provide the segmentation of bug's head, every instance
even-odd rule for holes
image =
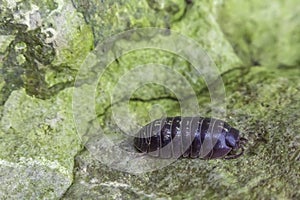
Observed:
[[[230,155],[224,158],[226,159],[231,159],[236,158],[242,155],[243,155],[244,151],[244,146],[248,140],[245,138],[239,136],[240,132],[236,129],[234,128],[230,128],[228,132],[227,132],[225,137],[226,143],[227,146],[232,148],[233,152],[232,150],[229,154]],[[240,151],[236,151],[239,150],[240,148]]]
[[[228,132],[226,134],[226,142],[227,146],[232,148],[233,149],[239,149],[241,144],[240,143],[240,139],[239,132],[238,130],[234,128],[230,128]]]

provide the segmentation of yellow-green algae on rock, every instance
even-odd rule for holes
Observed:
[[[67,1],[4,1],[1,5],[0,34],[12,42],[0,42],[0,82],[1,96],[0,165],[1,169],[0,192],[1,198],[34,198],[57,199],[63,195],[63,199],[214,199],[238,199],[242,197],[246,199],[260,198],[299,199],[299,170],[300,166],[299,131],[300,124],[298,111],[300,107],[299,64],[299,5],[296,0],[290,1],[277,0],[272,2],[227,0],[208,0],[194,1],[172,0],[156,2],[151,0],[137,1],[102,1],[98,0],[86,1],[81,0]],[[249,139],[245,154],[241,158],[234,160],[210,160],[210,161],[183,159],[177,161],[165,168],[138,176],[117,171],[104,165],[98,161],[86,150],[74,157],[82,149],[73,123],[72,108],[72,85],[79,67],[88,52],[92,50],[93,44],[97,45],[113,34],[134,28],[152,26],[174,30],[187,36],[198,42],[215,62],[225,84],[227,108],[227,121],[242,131],[242,135]],[[201,113],[208,116],[211,114],[210,96],[203,81],[193,75],[192,66],[185,60],[169,53],[150,49],[132,52],[123,56],[109,66],[100,81],[96,91],[96,112],[99,117],[94,122],[100,122],[107,130],[111,130],[111,114],[109,92],[122,74],[130,70],[136,65],[154,62],[172,66],[186,77],[197,92]],[[132,94],[135,99],[130,102],[130,109],[140,117],[140,121],[145,123],[149,120],[147,111],[157,104],[163,107],[168,114],[179,114],[178,103],[170,98],[173,94],[158,86],[148,85]],[[79,86],[80,90],[90,89],[88,85]],[[35,86],[29,80],[39,80]],[[166,94],[165,98],[155,99]],[[83,78],[88,80],[89,74]],[[73,172],[75,176],[72,183]]]
[[[283,26],[294,27],[296,33],[299,29],[296,25],[300,20],[297,16],[297,1],[276,1],[272,3],[255,1],[243,1],[195,1],[188,5],[185,15],[177,21],[171,22],[170,27],[191,37],[203,45],[223,73],[222,77],[226,88],[227,99],[227,121],[241,130],[243,136],[249,139],[245,154],[237,160],[212,160],[208,161],[184,159],[179,160],[165,168],[156,171],[138,175],[133,175],[116,171],[104,165],[93,158],[87,150],[76,157],[75,179],[73,184],[65,195],[63,199],[72,199],[77,197],[88,198],[107,198],[116,199],[120,198],[163,199],[261,199],[265,198],[296,199],[300,198],[299,187],[300,152],[299,147],[299,122],[300,94],[299,75],[297,60],[297,46],[299,40],[292,41],[280,47],[276,40],[272,40],[275,33],[271,27],[272,23],[278,23],[277,12],[272,12],[275,6],[285,17],[284,12],[288,10],[291,21],[280,22]],[[143,50],[141,62],[137,51],[120,58],[119,65],[113,64],[109,67],[110,76],[104,76],[104,80],[111,81],[134,63],[143,63],[150,53]],[[152,102],[135,101],[131,109],[138,113],[143,113],[143,109],[148,109]],[[204,91],[199,98],[202,113],[210,114],[207,95]],[[100,106],[96,109],[100,112],[100,121],[109,121],[111,115],[110,110]],[[158,103],[171,112],[177,109],[177,105],[170,100],[163,99]],[[281,63],[282,59],[273,59],[275,55],[287,54],[285,65]],[[137,91],[134,95],[148,99],[149,92]],[[247,45],[247,38],[254,36],[254,45]],[[260,7],[264,3],[261,18],[257,17],[256,11],[260,12]],[[167,56],[161,56],[161,63],[168,64]],[[278,40],[289,40],[287,36]],[[172,59],[176,63],[181,63],[180,60]],[[156,59],[149,56],[150,61]],[[157,87],[158,95],[161,88]],[[268,12],[268,17],[262,14]],[[103,88],[106,82],[101,82]],[[144,112],[143,118],[148,118]],[[284,7],[277,7],[277,3]],[[183,61],[180,66],[185,66]],[[199,87],[204,86],[199,82]],[[283,28],[281,33],[285,34]],[[158,52],[157,57],[162,54]],[[250,28],[246,27],[251,24]]]
[[[0,199],[57,199],[64,193],[71,184],[73,179],[73,169],[74,163],[73,158],[82,147],[73,122],[72,113],[72,106],[73,84],[77,69],[86,55],[93,47],[93,37],[91,29],[84,21],[83,15],[77,12],[70,1],[9,1],[0,2],[0,109],[0,172],[1,176],[0,185]]]
[[[284,1],[280,0],[272,1],[273,2],[266,1],[252,0],[248,1],[228,0],[221,6],[218,21],[224,33],[236,51],[237,55],[242,59],[245,64],[250,65],[262,65],[275,68],[276,67],[299,67],[300,63],[300,28],[300,6],[297,0]]]
[[[62,195],[72,182],[73,158],[80,149],[80,141],[73,123],[71,102],[73,89],[67,89],[58,94],[59,95],[48,100],[43,100],[28,96],[23,88],[13,92],[5,103],[3,111],[3,116],[0,122],[0,135],[1,139],[0,150],[1,192],[0,194],[1,198],[17,199],[22,198],[35,198],[39,197],[48,198],[55,198]]]

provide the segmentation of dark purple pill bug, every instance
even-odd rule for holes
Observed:
[[[221,158],[230,159],[237,158],[243,154],[244,150],[243,146],[248,139],[239,136],[239,131],[231,126],[227,123],[219,119],[198,117],[178,117],[169,117],[155,120],[142,128],[134,138],[134,147],[140,152],[148,153],[149,155],[162,158],[176,158],[183,157],[208,159]]]

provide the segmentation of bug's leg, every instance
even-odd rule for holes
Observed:
[[[212,148],[211,153],[212,154],[205,156],[207,160],[208,158],[208,160],[212,159],[213,155],[213,150]]]
[[[241,137],[240,140],[241,144],[246,144],[248,141],[249,140],[243,137]]]
[[[223,159],[234,159],[240,157],[242,154],[243,156],[244,150],[244,149],[245,148],[241,147],[242,151],[238,154],[230,155],[227,156]]]
[[[146,155],[149,155],[145,152],[138,152],[140,153],[135,153],[136,157],[142,157]]]
[[[242,137],[241,139],[240,137],[240,144],[239,145],[242,149],[242,151],[244,151],[243,147],[247,144],[248,140],[248,139]]]
[[[243,137],[241,137],[240,140],[240,146],[242,151],[240,153],[231,155],[228,155],[224,158],[227,159],[234,159],[240,157],[242,154],[243,156],[244,150],[243,146],[248,142],[248,139],[247,139]]]

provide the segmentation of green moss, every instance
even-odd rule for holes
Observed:
[[[224,36],[219,24],[217,22],[216,17],[214,13],[215,8],[218,3],[217,1],[194,1],[192,5],[188,6],[186,12],[184,16],[181,20],[174,22],[171,27],[182,34],[191,38],[198,42],[212,59],[216,64],[221,73],[222,73],[234,68],[244,66],[240,60],[233,51],[232,47],[229,43]]]
[[[82,12],[88,24],[89,24],[93,27],[93,31],[96,43],[100,41],[101,42],[106,38],[114,34],[127,30],[134,28],[151,27],[155,27],[170,28],[171,23],[181,18],[185,11],[186,7],[186,3],[183,1],[171,1],[157,2],[149,0],[150,1],[127,1],[123,0],[113,1],[101,1],[95,0],[89,1],[79,0],[75,0],[74,4],[78,11]]]
[[[90,26],[84,25],[78,25],[78,27],[73,27],[73,31],[68,39],[68,44],[64,47],[57,49],[59,54],[55,59],[52,64],[51,68],[47,71],[46,78],[47,84],[48,82],[49,87],[53,87],[53,92],[55,89],[55,85],[57,86],[62,83],[64,83],[64,87],[70,87],[74,82],[76,75],[77,71],[89,52],[93,49],[93,35]],[[70,21],[68,25],[73,26],[71,21]],[[73,16],[68,16],[71,17]]]
[[[281,66],[285,68],[293,66],[294,67],[299,66],[300,32],[299,25],[300,21],[300,17],[299,13],[300,9],[299,3],[295,0],[289,1],[282,1],[278,0],[271,3],[270,2],[254,0],[248,1],[241,1],[232,0],[224,2],[220,8],[219,23],[226,36],[243,62],[249,66],[254,65],[262,65],[272,67]]]
[[[72,86],[78,68],[88,52],[93,48],[93,37],[90,27],[85,24],[82,15],[73,8],[71,2],[58,1],[34,2],[28,1],[10,2],[4,1],[5,8],[0,5],[0,33],[7,41],[1,41],[0,46],[1,70],[0,85],[1,92],[0,99],[0,109],[1,113],[0,132],[1,143],[0,147],[1,191],[0,198],[23,199],[39,198],[56,199],[63,194],[72,182],[73,158],[81,148],[81,142],[77,135],[73,122],[72,113],[72,88],[65,89]]]
[[[52,198],[60,196],[65,189],[71,184],[73,164],[73,157],[81,148],[80,144],[81,142],[76,132],[72,118],[72,109],[71,102],[73,89],[62,91],[56,98],[49,99],[47,101],[28,96],[24,90],[14,91],[5,104],[3,112],[3,117],[0,123],[1,130],[0,131],[1,142],[0,149],[0,165],[1,171],[7,171],[11,170],[15,172],[13,177],[11,173],[3,174],[1,179],[7,184],[1,184],[1,191],[6,191],[0,195],[4,198],[18,197],[21,193],[22,189],[26,183],[26,190],[22,196],[41,197],[46,197],[48,196]],[[10,184],[13,178],[15,184]],[[42,190],[35,194],[33,191],[37,191]],[[52,191],[45,190],[52,188]]]
[[[280,198],[287,199],[299,197],[299,185],[297,176],[299,167],[299,130],[300,124],[298,111],[300,107],[300,84],[296,81],[300,74],[296,69],[283,73],[277,70],[271,71],[266,67],[253,67],[248,72],[234,71],[228,73],[223,77],[226,82],[228,106],[228,121],[235,127],[241,130],[241,134],[249,140],[246,146],[245,154],[238,159],[230,160],[213,160],[207,161],[196,159],[181,159],[166,167],[156,171],[136,176],[114,170],[97,161],[87,150],[76,158],[77,162],[76,180],[63,199],[71,199],[84,194],[90,197],[112,197],[111,192],[118,196],[125,196],[132,197],[136,195],[140,198],[192,198],[200,199],[204,198],[215,199],[225,198],[236,199],[239,195],[246,199],[259,198]],[[97,182],[94,190],[86,192],[90,179]],[[136,102],[135,112],[140,112],[139,104],[144,104],[144,109],[148,109],[148,102]],[[84,172],[87,165],[89,173]],[[233,82],[229,80],[235,78]]]
[[[40,29],[32,31],[25,32],[21,32],[21,30],[16,27],[18,32],[14,40],[10,44],[6,51],[7,52],[3,60],[3,65],[2,69],[5,82],[5,86],[2,88],[2,92],[3,96],[1,100],[1,104],[3,104],[13,90],[17,89],[21,87],[25,87],[28,94],[43,97],[47,96],[46,88],[46,84],[44,80],[44,70],[40,69],[36,61],[44,65],[49,64],[53,59],[55,54],[53,46],[43,43],[41,39],[43,36]]]
[[[57,9],[59,5],[58,5],[59,3],[58,2],[60,1],[56,0],[46,0],[41,2],[41,1],[36,0],[32,0],[32,2],[31,3],[39,7],[40,12],[43,16],[44,15],[48,14],[49,10],[51,12],[53,10]]]
[[[63,89],[72,85],[74,81],[77,69],[86,55],[93,47],[93,37],[89,26],[82,24],[83,20],[82,16],[78,13],[68,4],[59,6],[59,11],[53,11],[43,23],[43,28],[27,27],[34,19],[37,23],[41,23],[41,16],[30,15],[27,13],[38,12],[43,13],[42,17],[45,18],[45,14],[49,13],[49,5],[51,9],[54,4],[39,4],[42,8],[38,9],[37,5],[32,4],[28,2],[19,2],[16,6],[22,9],[21,15],[25,18],[29,15],[29,21],[20,21],[14,12],[15,6],[3,13],[3,17],[0,23],[2,34],[14,34],[14,40],[6,47],[2,67],[3,77],[5,84],[2,88],[0,103],[2,106],[12,91],[19,88],[24,87],[29,95],[35,96],[44,99],[49,98]],[[62,17],[65,24],[64,28],[68,31],[55,35],[55,28],[62,26]],[[53,13],[62,11],[64,10],[63,14],[53,15]],[[55,44],[58,48],[54,49]],[[49,36],[50,30],[53,30]],[[11,19],[7,18],[12,15]],[[56,40],[63,40],[58,42]]]
[[[0,163],[1,189],[0,198],[29,199],[42,198],[51,199],[61,197],[71,184],[73,171],[75,175],[73,184],[64,195],[64,199],[88,198],[93,199],[105,198],[144,199],[162,198],[183,199],[236,199],[240,197],[247,199],[299,199],[299,132],[300,124],[298,112],[300,108],[299,61],[299,5],[296,0],[285,2],[279,0],[269,3],[256,0],[246,1],[229,0],[181,1],[98,1],[76,0],[72,1],[4,1],[0,6],[0,41],[0,90],[0,109],[1,113],[0,130]],[[201,115],[209,117],[214,107],[204,81],[196,72],[190,63],[177,55],[157,49],[141,49],[127,53],[108,65],[99,80],[96,89],[88,84],[94,80],[97,69],[94,68],[82,77],[85,84],[76,84],[76,89],[83,91],[82,96],[73,96],[73,84],[79,68],[91,69],[81,65],[90,51],[109,36],[129,29],[152,26],[170,29],[162,36],[167,38],[174,30],[196,41],[215,62],[226,88],[227,120],[231,125],[241,130],[241,134],[249,140],[246,146],[244,155],[235,160],[219,160],[181,159],[164,168],[140,175],[127,174],[105,166],[84,149],[76,158],[75,168],[72,160],[81,148],[80,140],[76,132],[73,120],[72,100],[79,102],[78,114],[86,113],[83,119],[88,119],[90,123],[81,125],[79,133],[82,136],[99,123],[108,135],[117,140],[121,138],[118,126],[113,120],[113,106],[125,117],[122,97],[129,97],[129,111],[136,118],[139,125],[144,125],[153,119],[166,115],[172,116],[180,115],[180,106],[173,91],[164,87],[168,82],[171,86],[184,85],[183,81],[153,68],[154,78],[164,80],[166,84],[161,85],[153,83],[142,84],[152,73],[145,73],[139,78],[141,85],[132,91],[128,88],[117,92],[115,97],[118,101],[111,105],[111,95],[120,80],[128,74],[127,81],[118,86],[127,86],[131,83],[138,83],[137,76],[129,76],[137,67],[152,63],[165,65],[182,75],[187,81],[197,96]],[[123,53],[122,47],[152,41],[142,35],[134,34],[105,47],[110,56]],[[92,99],[93,95],[84,96],[85,92],[95,92],[95,109],[90,110],[85,101]],[[87,65],[106,59],[95,55],[88,58]],[[191,94],[186,90],[182,90],[180,95],[187,96]],[[105,157],[106,149],[98,153]],[[181,44],[179,40],[172,43]],[[94,118],[94,110],[98,116]]]
[[[140,125],[155,119],[148,113],[158,105],[160,105],[162,109],[159,116],[155,117],[161,117],[167,114],[170,116],[180,115],[181,111],[176,95],[180,98],[187,100],[192,94],[190,90],[183,89],[178,93],[179,88],[183,87],[187,84],[181,79],[185,79],[188,83],[187,87],[195,92],[200,102],[207,103],[210,99],[210,95],[200,92],[207,87],[203,79],[190,64],[184,59],[171,53],[161,50],[145,49],[131,52],[120,57],[117,62],[111,63],[105,70],[99,79],[96,91],[96,112],[103,127],[105,130],[105,124],[110,123],[112,115],[112,106],[119,112],[117,116],[121,116],[124,105],[124,98],[128,97],[129,103],[130,113],[134,115],[137,121]],[[170,71],[164,71],[160,68],[154,69],[153,67],[151,72],[138,75],[138,71],[147,71],[147,66],[151,63],[155,66],[161,66],[165,65]],[[142,81],[148,79],[148,77],[154,76],[153,83]],[[206,112],[206,108],[200,108],[201,112]],[[133,89],[132,87],[135,83],[137,88]],[[121,89],[125,84],[127,84],[126,88]],[[174,89],[177,89],[177,94],[174,93]],[[123,113],[124,116],[128,115]],[[159,82],[154,82],[159,80]]]
[[[194,39],[202,45],[216,63],[221,73],[226,90],[227,114],[227,121],[241,131],[241,135],[249,140],[246,146],[244,155],[237,159],[231,160],[215,160],[205,161],[197,159],[180,159],[167,167],[140,175],[133,175],[118,171],[104,165],[93,157],[88,151],[84,151],[76,157],[75,182],[63,198],[70,199],[83,195],[93,198],[115,198],[119,197],[149,199],[161,198],[184,199],[237,199],[241,197],[248,199],[270,199],[274,198],[287,199],[296,199],[300,197],[298,180],[299,168],[299,120],[300,96],[299,73],[296,56],[297,44],[285,45],[280,48],[286,50],[280,53],[287,55],[292,54],[288,62],[295,66],[279,65],[277,48],[283,39],[278,37],[278,33],[271,28],[275,25],[279,27],[287,27],[297,24],[299,20],[292,20],[285,24],[281,22],[278,13],[279,5],[284,5],[284,9],[296,4],[276,1],[271,7],[267,2],[255,1],[245,2],[227,1],[222,5],[220,1],[195,1],[187,6],[187,10],[180,20],[175,20],[170,24],[172,28]],[[124,55],[106,69],[105,73],[99,80],[96,101],[96,110],[99,115],[99,121],[111,134],[115,133],[117,124],[112,123],[112,109],[108,105],[111,99],[110,92],[115,88],[118,81],[127,73],[133,70],[135,66],[153,62],[168,65],[177,69],[188,79],[195,90],[202,90],[198,95],[201,108],[204,114],[209,116],[211,109],[209,94],[203,83],[197,79],[193,79],[193,72],[189,64],[179,58],[164,52],[158,51],[144,50]],[[129,106],[130,110],[138,119],[141,124],[149,122],[152,112],[154,116],[163,114],[157,104],[161,106],[165,112],[171,115],[177,115],[179,106],[174,99],[154,99],[165,94],[169,97],[173,96],[172,92],[164,90],[155,84],[148,84],[134,91]],[[150,7],[158,12],[164,12],[160,4],[153,1],[148,1]],[[88,191],[90,180],[94,180],[93,189]],[[290,36],[284,38],[285,42],[294,37]],[[218,13],[215,5],[221,6]],[[128,90],[118,95],[127,95]],[[295,7],[294,13],[289,15],[297,16]],[[218,22],[215,18],[219,14]]]

